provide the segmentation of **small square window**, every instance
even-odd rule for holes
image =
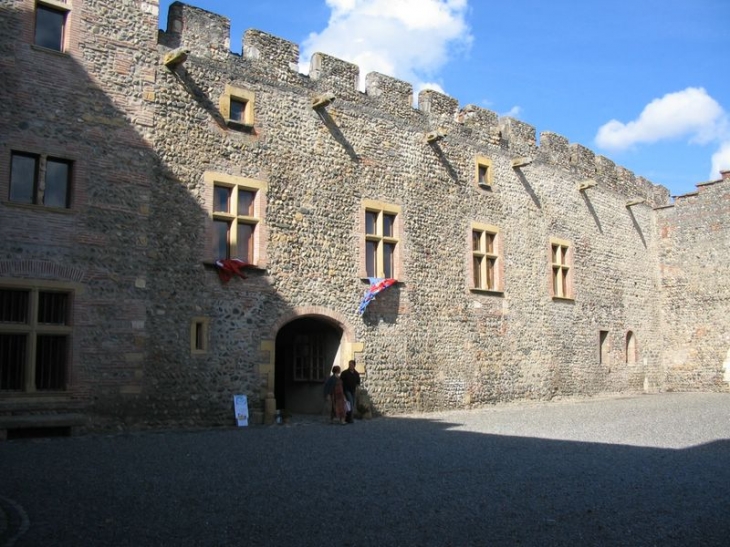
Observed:
[[[194,354],[203,354],[208,352],[209,344],[209,318],[193,318],[190,327],[190,336],[191,352]]]
[[[226,85],[225,92],[221,95],[219,105],[221,114],[228,127],[232,129],[251,129],[254,125],[254,93],[245,89],[235,87],[230,85]]]
[[[485,189],[491,189],[493,180],[492,165],[492,161],[486,157],[480,156],[475,157],[475,181],[478,188]]]
[[[65,29],[68,11],[39,3],[36,5],[35,22],[35,30],[34,43],[38,46],[60,52],[64,50]]]

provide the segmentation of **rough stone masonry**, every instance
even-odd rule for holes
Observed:
[[[501,401],[619,392],[686,390],[727,391],[730,363],[729,176],[698,185],[695,193],[678,197],[564,137],[494,113],[428,89],[415,96],[411,84],[377,73],[366,74],[361,90],[359,67],[321,52],[312,58],[308,75],[300,73],[298,45],[255,29],[245,32],[242,53],[230,52],[230,22],[224,17],[176,1],[170,8],[165,31],[158,31],[158,1],[75,0],[71,3],[1,0],[0,45],[2,116],[0,120],[0,252],[0,293],[7,302],[19,292],[34,298],[57,292],[70,295],[72,310],[62,331],[68,347],[53,357],[66,375],[62,386],[40,390],[32,374],[45,367],[31,360],[49,334],[41,323],[12,325],[10,316],[0,318],[0,339],[6,348],[20,335],[31,351],[5,353],[0,371],[0,429],[64,425],[94,428],[233,424],[232,395],[247,394],[252,422],[271,420],[275,410],[312,413],[321,411],[321,386],[332,365],[355,358],[376,413],[471,407]],[[12,162],[19,155],[36,158],[40,167],[57,157],[72,165],[67,208],[11,200]],[[224,226],[227,243],[250,236],[246,274],[223,284],[216,269]],[[61,52],[36,45],[33,32],[38,5],[61,11],[66,19]],[[389,249],[396,284],[377,296],[361,316],[357,310],[372,269],[385,260],[382,248]],[[490,260],[492,281],[479,287],[473,264]],[[392,231],[383,235],[367,223],[373,214],[392,219]],[[474,233],[489,234],[494,245],[485,253],[475,247]],[[220,209],[219,194],[230,189],[239,210]],[[10,374],[25,374],[21,389],[8,389]]]

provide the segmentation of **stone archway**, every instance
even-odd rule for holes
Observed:
[[[275,356],[275,387],[274,392],[277,408],[293,413],[304,414],[319,414],[323,407],[323,385],[333,366],[341,363],[344,332],[342,327],[326,317],[311,315],[296,318],[280,328],[276,335]]]

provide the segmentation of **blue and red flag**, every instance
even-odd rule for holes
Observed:
[[[370,284],[368,288],[365,292],[359,306],[358,314],[362,315],[370,302],[374,299],[376,295],[396,283],[396,279],[390,278],[381,278],[369,277],[368,279]]]

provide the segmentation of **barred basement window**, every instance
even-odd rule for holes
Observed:
[[[70,319],[71,315],[72,295],[71,291],[20,287],[14,288],[2,287],[0,291],[0,392],[25,392],[62,391],[67,388],[70,357],[72,327]]]
[[[36,3],[35,18],[34,43],[37,46],[61,52],[65,50],[65,42],[68,16],[70,9],[64,1],[54,0],[41,0]]]

